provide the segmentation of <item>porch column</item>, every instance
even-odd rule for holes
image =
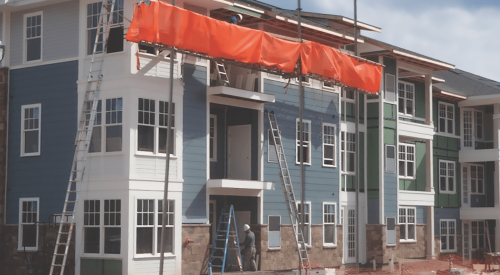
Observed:
[[[426,74],[425,77],[425,122],[428,126],[433,124],[432,118],[433,120],[432,113],[433,107],[432,100],[432,74]]]
[[[434,192],[433,177],[433,168],[434,170],[433,163],[433,141],[431,140],[427,140],[425,141],[426,147],[426,189],[424,189],[428,192]]]
[[[426,226],[426,257],[427,259],[431,259],[435,258],[434,248],[435,244],[434,231],[434,206],[427,206],[426,209],[427,213]]]

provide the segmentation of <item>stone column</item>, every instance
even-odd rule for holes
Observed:
[[[435,258],[434,248],[435,244],[434,231],[434,206],[427,206],[426,209],[427,213],[426,228],[426,257],[427,259],[431,259]]]
[[[433,168],[434,170],[433,163],[433,141],[431,140],[427,140],[425,141],[426,145],[426,189],[424,189],[428,192],[432,192],[434,191],[433,178]]]
[[[433,108],[432,97],[432,74],[426,74],[425,77],[425,123],[428,125],[433,125],[433,123],[432,118],[433,120],[432,112]]]

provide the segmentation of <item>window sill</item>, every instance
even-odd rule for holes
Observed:
[[[337,166],[335,165],[327,165],[323,164],[322,167],[329,168],[337,168]]]
[[[17,251],[20,252],[25,252],[23,251],[30,252],[36,252],[38,251],[38,247],[34,248],[27,248],[25,249],[21,247],[20,249],[18,246]]]
[[[394,247],[397,245],[395,244],[386,244],[387,247]]]
[[[268,247],[268,251],[280,251],[281,249],[281,247]]]
[[[302,164],[310,166],[312,164],[310,163],[305,162]],[[300,165],[300,163],[298,162],[296,162],[296,165]]]
[[[335,244],[323,244],[323,248],[330,249],[337,248],[337,245]]]
[[[413,177],[408,177],[402,176],[398,176],[399,179],[410,180],[414,180],[417,178]]]
[[[400,243],[412,244],[416,244],[417,242],[417,240],[400,240]]]
[[[20,157],[28,157],[39,156],[42,154],[40,153],[32,153],[30,154],[21,154]]]

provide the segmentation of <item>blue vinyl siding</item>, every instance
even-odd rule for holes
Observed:
[[[69,62],[12,70],[10,78],[9,127],[8,174],[7,211],[7,223],[14,224],[18,222],[19,198],[30,197],[40,197],[40,221],[49,222],[50,215],[62,212],[63,205],[74,152],[74,143],[77,125],[77,91],[78,61]],[[20,157],[21,123],[21,105],[41,103],[41,156]]]
[[[437,208],[437,206],[434,210],[434,233],[436,236],[441,234],[440,231],[440,219],[455,219],[456,221],[457,235],[461,235],[461,227],[460,212],[459,208],[447,208],[443,207]]]
[[[207,221],[206,212],[206,187],[207,169],[206,165],[207,155],[207,131],[206,127],[207,109],[206,86],[207,80],[207,75],[206,68],[189,64],[184,64],[184,97],[183,102],[184,106],[183,117],[183,170],[184,180],[182,208],[183,218],[183,223],[203,223]]]
[[[311,165],[305,165],[306,191],[306,201],[311,201],[311,223],[316,224],[322,224],[322,202],[336,202],[338,209],[339,187],[339,151],[336,158],[337,168],[323,167],[322,162],[322,123],[329,123],[337,125],[337,145],[339,141],[339,121],[338,94],[309,88],[305,88],[305,101],[304,120],[311,120]],[[300,166],[296,163],[296,145],[295,141],[296,133],[296,120],[298,116],[298,87],[294,85],[290,86],[287,91],[283,88],[285,84],[267,79],[264,84],[265,93],[271,94],[276,97],[275,103],[265,105],[266,110],[275,112],[281,132],[283,144],[297,201],[300,201]],[[264,181],[271,181],[275,183],[275,190],[265,190],[264,195],[264,223],[267,223],[267,215],[281,215],[283,224],[289,224],[288,212],[279,175],[279,167],[277,163],[271,163],[267,161],[268,150],[267,146],[263,146],[264,150]],[[267,145],[267,132],[269,128],[268,118],[266,114],[264,120],[265,145]],[[337,216],[339,212],[337,208]]]

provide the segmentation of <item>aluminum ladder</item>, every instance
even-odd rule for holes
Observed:
[[[75,214],[77,210],[78,194],[85,170],[85,164],[87,157],[97,112],[97,108],[99,101],[99,95],[103,76],[102,72],[107,48],[109,33],[113,20],[113,13],[116,0],[112,0],[110,3],[103,1],[97,26],[97,31],[94,43],[92,57],[86,87],[86,92],[84,96],[82,109],[79,117],[78,128],[75,140],[75,151],[62,214],[51,264],[50,275],[57,274],[64,274],[70,244],[75,225]],[[98,37],[103,36],[101,41]]]
[[[282,143],[281,133],[279,129],[276,117],[274,111],[268,112],[269,124],[271,129],[276,152],[280,170],[280,176],[282,183],[285,199],[288,207],[290,219],[294,233],[295,238],[297,245],[300,264],[299,268],[306,269],[306,270],[310,268],[310,264],[303,233],[299,225],[299,214],[295,197],[292,183]]]
[[[237,254],[238,260],[239,270],[242,271],[242,260],[237,229],[236,219],[235,218],[233,205],[232,204],[226,213],[226,207],[222,208],[216,233],[213,240],[212,249],[210,260],[211,267],[220,268],[221,270],[221,274],[224,274],[226,267],[228,251],[228,242],[231,236],[236,242],[236,248],[234,248],[239,253]]]
[[[222,86],[230,86],[230,84],[227,72],[223,63],[221,63],[215,62],[215,66],[219,77],[219,81]]]

